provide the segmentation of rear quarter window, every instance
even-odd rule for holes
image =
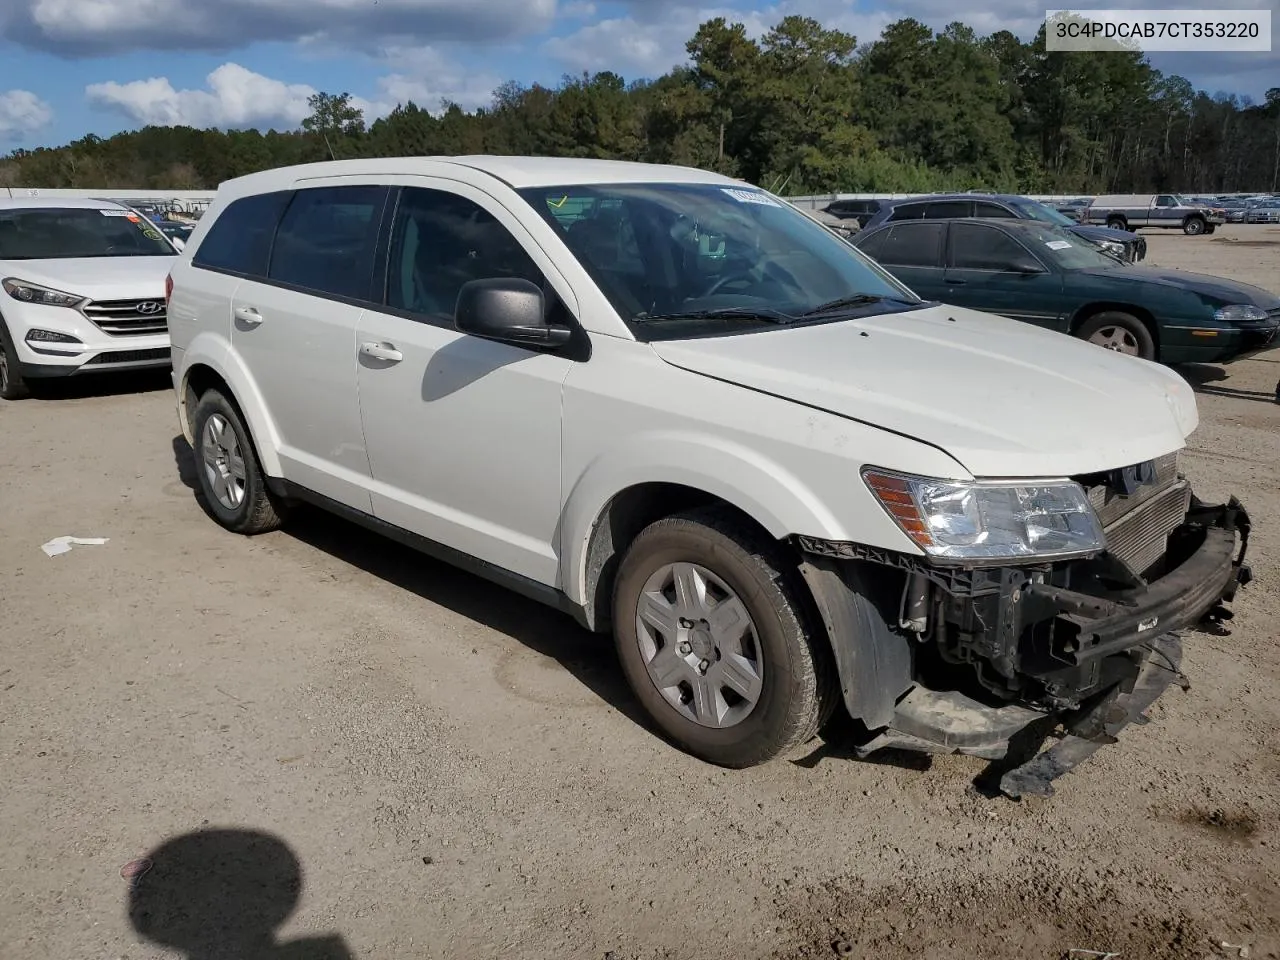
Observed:
[[[292,195],[291,190],[245,197],[232,201],[211,226],[208,233],[193,254],[192,261],[193,266],[263,279],[267,273],[272,244],[282,214]]]

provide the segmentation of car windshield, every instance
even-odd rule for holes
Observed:
[[[562,235],[567,245],[625,321],[638,327],[660,322],[662,336],[682,336],[699,326],[698,334],[735,331],[752,324],[839,319],[852,311],[884,313],[919,308],[923,302],[887,272],[834,233],[792,207],[755,188],[702,184],[639,183],[635,184],[543,187],[520,190],[522,197]]]
[[[1028,200],[1014,201],[1015,208],[1027,218],[1060,226],[1066,225],[1075,226],[1076,222],[1058,211],[1036,201]]]
[[[0,260],[65,259],[140,256],[176,256],[176,251],[156,227],[134,212],[118,207],[104,208],[36,208],[28,207],[0,209]]]
[[[1121,261],[1103,252],[1094,244],[1065,231],[1029,226],[1022,238],[1039,255],[1053,261],[1063,269],[1114,268],[1121,265]]]

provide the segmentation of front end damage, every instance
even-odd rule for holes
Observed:
[[[1107,550],[1088,558],[1014,566],[946,565],[922,557],[809,538],[796,538],[804,557],[802,568],[832,641],[847,710],[871,732],[859,755],[889,747],[928,752],[960,752],[998,761],[1008,759],[1012,743],[1056,732],[1057,744],[1004,773],[999,786],[1008,796],[1051,795],[1053,781],[1108,743],[1130,722],[1146,723],[1143,713],[1172,682],[1183,683],[1179,631],[1205,621],[1218,624],[1232,617],[1225,605],[1252,576],[1245,562],[1250,526],[1247,513],[1234,498],[1226,505],[1207,506],[1195,498],[1173,455],[1126,471],[1080,478],[1106,533]]]

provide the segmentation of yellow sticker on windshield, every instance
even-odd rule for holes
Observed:
[[[153,240],[158,240],[162,239],[161,233],[151,228],[143,229],[143,235],[147,238]]]

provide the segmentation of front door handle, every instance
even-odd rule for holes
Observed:
[[[371,358],[394,363],[403,360],[403,354],[391,344],[383,342],[363,342],[360,348],[360,353]]]
[[[968,282],[964,279],[952,278],[948,278],[944,281],[948,284],[953,285],[963,285]]]
[[[251,326],[257,326],[263,322],[263,318],[256,308],[249,306],[235,307],[234,314],[236,320],[244,324]]]

